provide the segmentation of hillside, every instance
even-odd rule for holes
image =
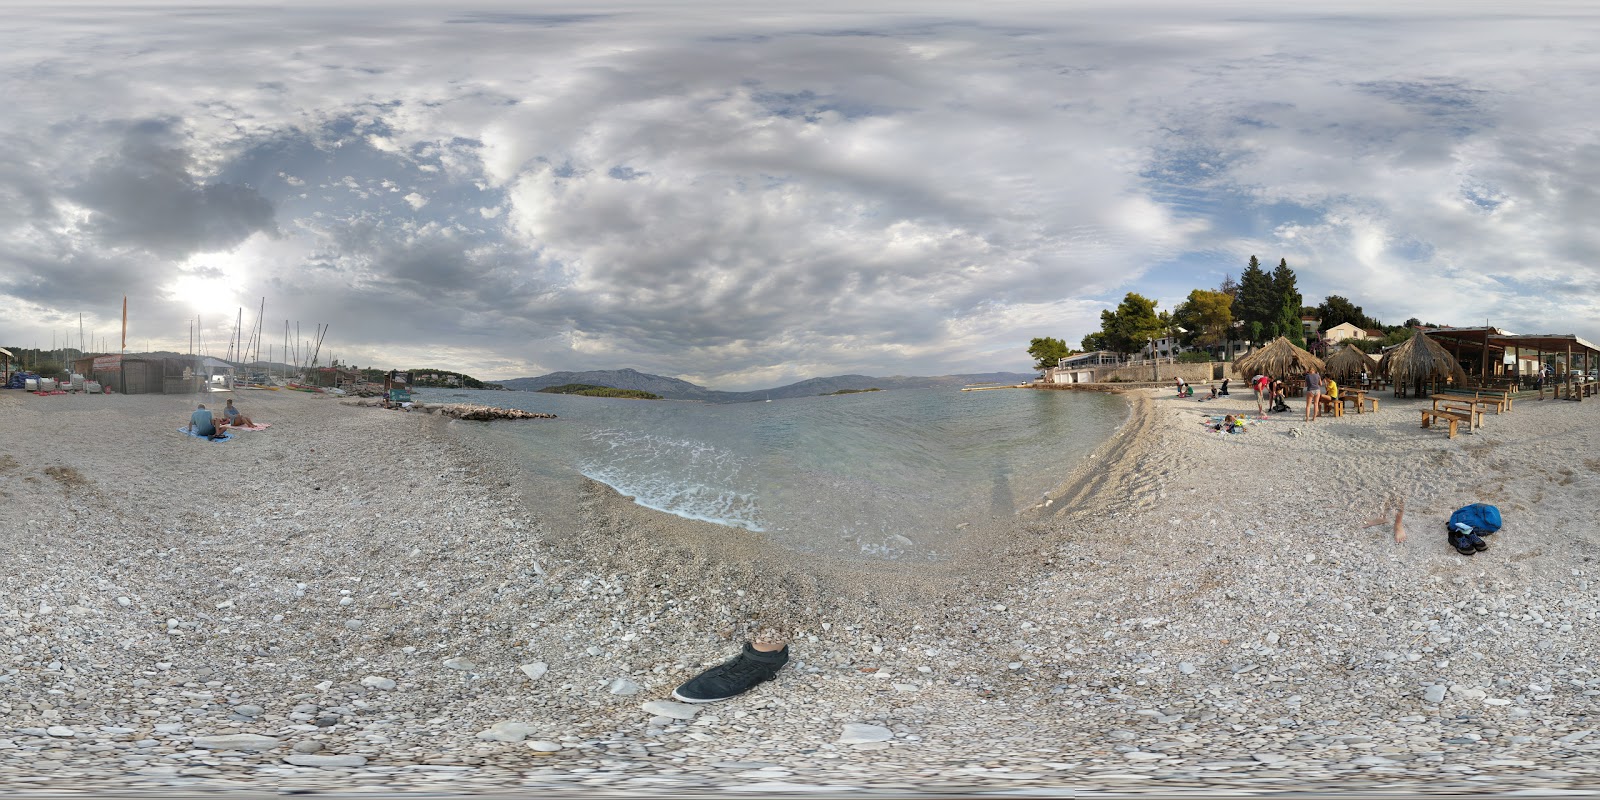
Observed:
[[[858,391],[875,388],[885,390],[939,387],[958,387],[975,383],[1018,383],[1032,380],[1037,376],[1031,373],[992,373],[938,376],[903,376],[877,377],[862,375],[848,375],[814,378],[770,389],[736,392],[712,390],[687,381],[644,373],[631,369],[575,372],[571,371],[556,372],[541,376],[506,380],[498,382],[510,390],[533,391],[568,384],[590,384],[648,392],[671,400],[689,400],[713,403],[730,403],[808,397],[848,390]]]

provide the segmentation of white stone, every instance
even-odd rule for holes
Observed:
[[[1444,700],[1446,692],[1446,687],[1442,685],[1431,685],[1424,692],[1423,698],[1426,703],[1433,704],[1439,704]]]
[[[293,754],[284,757],[284,762],[297,766],[316,767],[358,767],[367,764],[367,758],[358,755],[314,754]]]
[[[361,683],[364,687],[376,689],[383,691],[389,691],[395,689],[397,685],[395,681],[385,677],[373,675],[369,675],[361,679]]]
[[[533,663],[521,665],[520,669],[532,680],[538,680],[544,676],[548,671],[548,665],[543,662],[535,662]]]
[[[254,751],[275,749],[280,746],[279,740],[270,736],[255,734],[245,733],[241,734],[228,734],[208,736],[197,736],[193,741],[194,747],[216,750],[243,750]]]
[[[1183,674],[1193,674],[1196,668],[1191,662],[1180,662],[1177,669]]]
[[[610,683],[608,687],[609,693],[620,696],[631,696],[639,693],[643,689],[638,684],[626,678],[617,678]]]
[[[542,740],[528,742],[528,746],[533,750],[537,752],[558,752],[563,748],[559,743]]]
[[[52,726],[46,729],[46,735],[59,738],[71,738],[77,734],[72,728],[64,726]]]
[[[119,606],[127,607],[131,605],[131,600],[127,597],[117,597],[116,600]]]
[[[453,658],[444,660],[443,665],[450,669],[467,671],[474,669],[478,666],[473,662],[463,658]]]
[[[846,723],[837,742],[845,744],[856,744],[872,742],[887,742],[893,738],[893,733],[888,729],[880,726],[857,723]]]
[[[667,717],[679,720],[687,720],[693,718],[702,710],[696,705],[660,700],[653,700],[642,704],[641,709],[653,715]]]
[[[534,730],[533,726],[525,722],[517,721],[502,721],[477,734],[477,738],[490,741],[513,742],[520,742],[525,740]]]

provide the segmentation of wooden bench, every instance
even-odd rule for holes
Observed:
[[[1483,426],[1483,409],[1471,401],[1440,397],[1433,398],[1433,410],[1438,411],[1466,414],[1469,418],[1469,431],[1475,431]]]
[[[1481,393],[1458,390],[1440,390],[1433,393],[1434,397],[1462,402],[1492,406],[1496,409],[1497,415],[1509,409],[1512,401],[1501,393]]]
[[[1435,421],[1442,420],[1448,422],[1448,439],[1456,438],[1458,423],[1466,420],[1471,428],[1471,417],[1467,414],[1450,411],[1421,409],[1421,428],[1430,428]]]

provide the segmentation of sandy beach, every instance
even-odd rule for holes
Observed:
[[[1600,403],[1526,400],[1456,439],[1418,427],[1420,401],[1381,397],[1381,412],[1303,423],[1299,408],[1226,436],[1201,425],[1204,416],[1255,410],[1249,395],[1202,403],[1135,388],[1127,424],[1044,505],[971,534],[958,557],[940,564],[835,561],[783,551],[753,535],[644,510],[599,484],[576,481],[562,496],[530,496],[503,455],[467,446],[466,426],[562,424],[560,419],[483,423],[368,408],[296,392],[237,392],[236,403],[273,427],[219,445],[179,435],[195,396],[55,396],[0,392],[0,636],[0,787],[7,791],[387,788],[396,791],[605,787],[631,791],[881,789],[1098,789],[1141,793],[1238,786],[1255,792],[1374,788],[1469,792],[1600,787],[1600,678],[1592,506],[1600,485]],[[793,628],[792,660],[777,681],[683,719],[643,709],[766,623]],[[1487,552],[1466,558],[1444,544],[1443,522],[1457,506],[1497,503],[1506,519]],[[1390,497],[1405,500],[1407,541],[1365,523]]]

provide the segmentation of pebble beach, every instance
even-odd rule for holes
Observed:
[[[1422,401],[1380,397],[1380,412],[1302,422],[1299,406],[1230,435],[1211,431],[1206,417],[1256,411],[1249,395],[1196,403],[1161,389],[1126,389],[1132,412],[1120,432],[1037,506],[969,534],[954,557],[937,563],[858,562],[792,553],[747,533],[648,511],[600,484],[577,479],[563,496],[530,496],[503,455],[474,446],[484,425],[561,425],[559,418],[485,422],[367,407],[325,396],[256,390],[227,395],[268,428],[217,444],[177,434],[196,397],[0,395],[0,790],[7,794],[286,791],[488,792],[492,790],[799,793],[836,789],[1145,793],[1387,790],[1470,793],[1600,789],[1600,595],[1591,512],[1600,489],[1600,403],[1526,399],[1458,438],[1417,427]],[[665,701],[673,688],[768,624],[792,630],[791,661],[776,680],[728,702],[692,707]],[[1473,501],[1498,504],[1506,521],[1486,552],[1464,557],[1445,545],[1444,519]],[[1366,522],[1401,499],[1407,536]]]

